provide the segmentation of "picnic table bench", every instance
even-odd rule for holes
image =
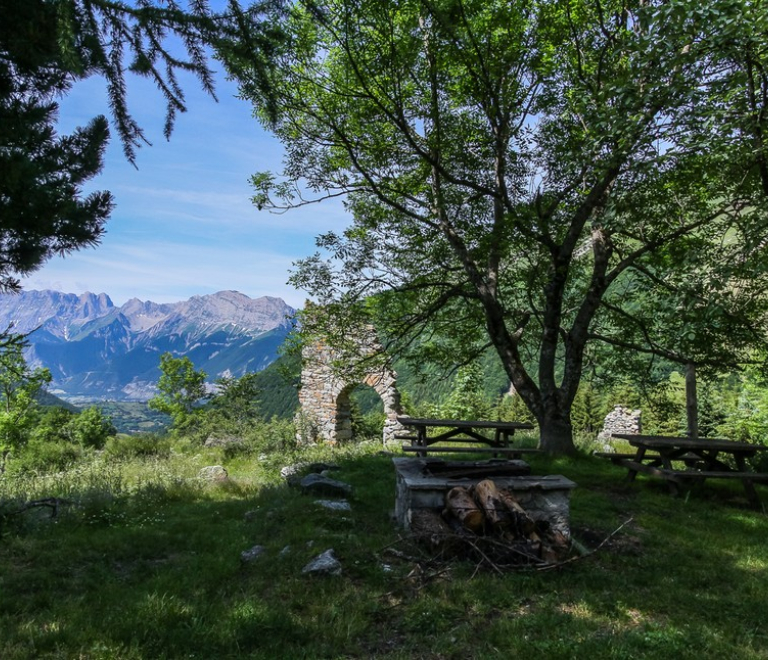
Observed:
[[[517,422],[441,419],[398,417],[397,420],[402,426],[411,428],[409,432],[396,434],[396,439],[409,440],[411,444],[404,444],[401,450],[425,456],[429,453],[469,453],[482,452],[491,453],[495,456],[507,455],[513,458],[519,458],[522,454],[539,452],[536,448],[512,446],[511,438],[517,430],[530,430],[534,428],[533,424]],[[438,443],[470,443],[476,446],[452,446]],[[432,429],[439,429],[438,433],[428,434]]]
[[[628,468],[628,480],[634,480],[639,472],[663,478],[674,495],[680,495],[682,488],[712,478],[741,480],[750,504],[759,507],[760,501],[753,483],[768,483],[768,473],[759,473],[752,471],[745,461],[761,451],[768,450],[767,446],[721,439],[716,439],[624,434],[612,434],[612,437],[625,440],[636,449],[635,454],[625,453],[595,452],[596,456],[609,459],[615,464]],[[731,456],[736,467],[721,459]]]

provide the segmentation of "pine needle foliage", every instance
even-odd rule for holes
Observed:
[[[150,144],[144,131],[130,111],[127,98],[128,82],[133,75],[150,79],[165,102],[164,137],[170,138],[177,115],[187,109],[181,74],[194,74],[203,90],[215,98],[213,73],[209,66],[210,48],[244,24],[252,25],[242,43],[266,50],[275,32],[260,32],[260,4],[250,8],[247,22],[244,11],[235,0],[229,0],[226,13],[213,14],[206,0],[191,0],[183,5],[175,0],[35,0],[0,0],[0,223],[0,291],[15,291],[21,287],[17,276],[30,274],[53,255],[63,255],[98,244],[114,204],[111,193],[104,191],[83,194],[83,186],[101,171],[109,132],[109,120],[101,114],[69,135],[57,134],[58,100],[68,94],[75,82],[98,75],[106,85],[110,117],[128,161],[135,165],[138,148]]]

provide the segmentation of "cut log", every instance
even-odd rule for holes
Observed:
[[[445,508],[442,512],[442,520],[437,509],[424,510],[423,515],[412,514],[412,528],[417,538],[431,546],[432,552],[439,551],[445,556],[471,556],[489,562],[499,571],[499,566],[518,564],[554,564],[563,559],[568,553],[570,546],[567,535],[553,529],[549,521],[531,516],[508,489],[500,489],[493,479],[487,478],[470,487],[456,486],[445,493]]]
[[[467,489],[460,486],[451,489],[446,496],[446,508],[450,514],[457,518],[465,528],[475,533],[482,532],[484,524],[484,517],[483,513],[476,504]]]
[[[501,495],[494,482],[490,478],[479,482],[475,487],[474,492],[475,499],[482,509],[486,518],[496,532],[503,535],[512,523],[512,515],[509,509],[502,500]]]
[[[439,551],[448,556],[458,555],[463,547],[460,539],[456,535],[451,527],[441,516],[439,510],[427,509],[414,509],[412,513],[411,528],[415,538],[428,545],[433,552]]]
[[[536,523],[528,514],[513,495],[506,491],[498,491],[501,500],[511,513],[511,524],[508,531],[519,537],[533,538],[536,534]]]

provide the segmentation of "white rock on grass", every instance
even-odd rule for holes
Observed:
[[[241,552],[241,560],[246,563],[252,562],[262,555],[266,550],[264,546],[256,545],[248,550]]]
[[[337,576],[341,574],[342,570],[341,564],[334,555],[334,549],[329,549],[316,557],[311,561],[302,569],[302,573],[309,574],[321,574]]]
[[[215,465],[213,466],[207,466],[201,469],[198,475],[199,478],[211,482],[226,481],[228,478],[228,472],[222,465]]]
[[[351,507],[350,503],[346,500],[316,500],[315,503],[323,507],[331,510],[346,511],[351,511]]]

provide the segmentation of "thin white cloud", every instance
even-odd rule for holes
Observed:
[[[338,199],[277,215],[252,207],[249,179],[254,172],[265,170],[281,171],[282,148],[275,138],[261,130],[249,104],[232,96],[237,92],[234,83],[221,80],[218,89],[221,102],[217,104],[197,89],[194,80],[185,85],[190,112],[180,115],[169,143],[162,136],[162,100],[156,90],[142,81],[129,81],[129,106],[155,146],[138,150],[138,171],[126,162],[114,130],[103,173],[89,184],[88,190],[112,190],[117,203],[100,246],[52,260],[22,282],[25,289],[48,288],[74,293],[105,292],[118,304],[132,297],[164,303],[231,288],[253,297],[268,295],[281,297],[294,306],[302,305],[306,296],[286,284],[293,261],[314,253],[314,236],[330,230],[340,231],[351,222]],[[61,133],[66,133],[100,113],[108,114],[104,81],[92,79],[79,83],[61,104]]]

